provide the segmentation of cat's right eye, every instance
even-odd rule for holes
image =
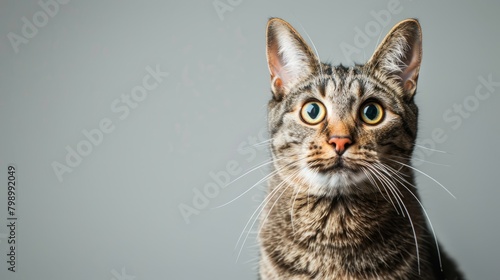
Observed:
[[[325,117],[326,115],[326,109],[322,103],[318,101],[310,101],[306,103],[305,103],[302,108],[300,114],[303,121],[308,124],[313,125],[320,123]]]
[[[379,123],[383,120],[384,115],[384,111],[382,107],[379,103],[371,101],[363,105],[360,111],[361,117],[362,120],[367,124],[371,125],[375,125]]]

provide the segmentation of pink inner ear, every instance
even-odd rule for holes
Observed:
[[[416,45],[412,46],[412,51],[410,55],[409,53],[410,59],[411,60],[407,62],[407,66],[403,71],[401,74],[401,77],[404,81],[412,78],[420,64],[419,53],[418,46],[419,45],[415,46]]]
[[[312,73],[314,68],[313,66],[314,56],[312,52],[303,39],[289,24],[281,20],[274,19],[268,24],[267,43],[267,52],[268,66],[273,84],[276,89],[280,89],[288,92],[294,84],[302,78],[306,77]]]
[[[404,84],[407,80],[414,80],[414,77],[413,77],[418,66],[418,63],[412,62],[411,62],[404,70],[399,76],[400,76]]]
[[[283,84],[282,80],[280,78],[276,78],[275,83],[274,81],[274,86],[277,88],[282,88]]]
[[[269,68],[271,76],[271,79],[274,84],[275,89],[282,89],[285,85],[285,84],[289,82],[288,76],[285,69],[281,59],[277,51],[275,51],[275,47],[274,46],[272,47],[274,48],[270,49],[269,58]]]
[[[270,58],[271,61],[269,63],[269,69],[271,74],[271,78],[278,77],[282,78],[280,72],[282,68],[282,66],[278,59]]]
[[[268,60],[269,66],[269,70],[271,75],[271,79],[273,79],[276,77],[282,78],[280,72],[282,71],[283,67],[278,52],[278,48],[276,42],[275,42],[269,46],[268,52],[268,56],[269,62]]]
[[[421,57],[420,42],[417,40],[411,47],[411,52],[408,53],[408,58],[406,62],[407,67],[403,68],[401,73],[398,75],[401,77],[402,81],[403,88],[408,91],[415,88],[418,76],[418,73],[421,61]]]

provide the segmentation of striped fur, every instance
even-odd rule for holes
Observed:
[[[269,104],[268,121],[274,165],[261,222],[260,242],[261,246],[260,276],[263,280],[272,279],[463,279],[452,262],[442,253],[443,272],[439,267],[438,252],[419,202],[410,161],[417,133],[418,110],[414,98],[422,54],[420,25],[417,20],[411,19],[401,22],[392,29],[366,64],[351,67],[333,66],[321,62],[293,27],[281,19],[273,18],[268,21],[267,38],[267,53],[273,97]],[[301,107],[310,100],[320,101],[326,109],[326,118],[316,125],[306,124],[300,116]],[[385,111],[381,122],[375,125],[364,124],[360,117],[360,108],[369,101],[376,101]],[[350,143],[343,154],[336,152],[333,138],[348,137]]]

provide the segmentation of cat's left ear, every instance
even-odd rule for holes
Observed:
[[[319,61],[303,38],[299,34],[290,24],[283,20],[278,18],[272,18],[268,21],[267,28],[267,40],[266,44],[268,65],[271,76],[271,87],[275,98],[280,99],[283,95],[287,93],[299,82],[315,72]]]
[[[368,62],[368,64],[378,70],[384,72],[400,86],[404,95],[410,99],[415,94],[418,78],[422,57],[422,34],[419,22],[415,19],[407,19],[394,26],[384,39]]]

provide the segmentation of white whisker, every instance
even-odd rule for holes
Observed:
[[[418,203],[420,206],[428,222],[432,232],[434,238],[435,246],[436,246],[438,255],[439,263],[441,271],[443,270],[442,265],[441,255],[440,251],[437,237],[435,233],[435,231],[430,218],[424,206],[417,196],[403,183],[401,182],[397,179],[400,184],[401,185],[411,194]],[[409,183],[405,180],[399,175],[399,172],[397,172],[391,167],[382,163],[381,163],[383,168],[391,172],[398,177],[402,179],[409,184],[413,186],[411,183]]]
[[[247,222],[240,235],[235,246],[234,251],[237,248],[240,241],[243,236],[246,229],[252,220],[256,213],[261,211],[261,208],[265,207],[274,194],[280,188],[281,182],[277,187],[273,189],[259,205],[253,213]],[[250,231],[253,227],[255,223],[255,220],[259,217],[257,216],[249,230]]]
[[[396,191],[400,192],[399,191],[393,183],[382,173],[374,166],[370,166],[372,167],[368,167],[374,172],[374,174],[378,175],[377,177],[386,191],[390,199],[390,197],[391,197],[387,191],[387,189],[392,193],[401,211],[401,215],[404,217],[405,216],[404,212],[402,208],[403,208],[400,202],[397,198],[396,193]],[[391,201],[394,206],[397,213],[400,214],[395,206],[391,198]]]
[[[264,177],[257,182],[249,188],[235,198],[223,204],[212,208],[212,210],[215,209],[221,208],[230,204],[243,196],[247,193],[249,192],[255,187],[264,181],[278,173],[281,169],[277,170],[275,170]],[[240,176],[234,180],[233,181],[233,182],[240,178],[249,173],[265,165],[276,162],[274,160],[269,161],[271,162],[267,162],[256,167],[251,169],[251,170]],[[225,186],[227,186],[232,183],[231,181],[230,183]],[[283,168],[287,167],[285,165]],[[292,164],[294,163],[289,163]]]
[[[284,186],[285,186],[286,180],[284,180],[270,193],[274,193],[268,198],[270,199],[265,199],[264,201],[268,200],[267,201],[261,208],[258,216],[255,217],[254,221],[250,227],[251,228],[253,228],[260,215],[274,195],[278,192],[276,191]],[[275,201],[269,210],[260,227],[258,233],[258,237],[260,234],[260,230],[267,220],[267,219],[270,214],[276,203],[290,186],[291,185],[287,185]],[[238,254],[236,262],[238,261],[242,251],[250,233],[250,231],[249,230],[243,241]],[[296,172],[287,177],[287,179],[293,176],[297,176],[299,173],[299,171],[296,171]],[[240,239],[241,239],[241,234],[238,240],[237,244],[238,244]],[[249,221],[251,220],[251,219],[254,215],[253,214]],[[245,226],[244,231],[246,227],[247,226]],[[242,233],[243,234],[244,230]]]
[[[401,191],[397,188],[396,184],[393,180],[394,178],[385,167],[389,167],[394,175],[396,175],[396,181],[408,191],[416,200],[421,206],[426,217],[430,224],[431,224],[428,215],[420,201],[414,193],[402,182],[398,178],[407,182],[402,176],[401,178],[400,172],[396,171],[389,166],[379,162],[373,165],[373,168],[377,170],[381,177],[385,178],[387,180],[391,180],[391,185],[386,187],[391,188],[397,189],[397,192],[392,192],[397,200],[399,205],[403,205],[404,209],[406,213],[412,229],[416,248],[417,260],[418,270],[420,275],[420,261],[418,241],[414,224],[409,212],[403,200]],[[435,235],[433,230],[434,237]],[[433,229],[431,225],[432,230]]]
[[[271,192],[267,194],[266,198],[262,201],[253,213],[247,222],[243,230],[240,235],[234,249],[235,251],[246,229],[257,212],[262,211],[267,204],[269,200],[273,197],[274,193],[279,189],[282,184],[284,184],[285,180],[284,180],[274,188]],[[269,178],[276,175],[279,172],[291,166],[295,163],[295,161],[285,165],[279,169],[275,170],[266,176],[262,179],[256,184],[254,184],[254,186],[264,179]],[[249,229],[253,228],[254,224],[258,217],[257,216]],[[291,174],[291,175],[286,178],[288,178],[294,175],[295,174]],[[298,160],[302,160],[303,159],[307,157],[303,158],[299,158]],[[241,249],[240,252],[241,254]]]
[[[389,159],[387,159],[407,167],[425,176],[430,179],[436,183],[440,186],[447,192],[455,199],[456,199],[456,196],[450,191],[435,179],[429,175],[422,171],[409,165],[405,164],[395,160]]]
[[[450,167],[450,165],[438,163],[433,162],[418,158],[414,157],[412,158],[408,158],[397,156],[392,155],[391,157],[396,158],[403,160],[410,160],[410,159],[419,161],[420,162],[428,163],[433,165],[440,166]]]
[[[306,35],[308,39],[311,43],[316,54],[316,57],[319,69],[322,76],[323,76],[323,72],[322,65],[319,54],[314,43],[310,37],[308,33],[305,29],[302,24],[299,23],[302,29]]]
[[[365,167],[363,168],[362,169],[364,173],[365,173],[367,177],[373,185],[377,187],[383,198],[390,202],[393,206],[396,212],[399,214],[399,211],[398,211],[396,206],[390,195],[385,187],[381,181],[381,183],[383,188],[387,195],[387,199],[385,196],[383,192],[376,181],[373,177],[374,175],[378,180],[378,176],[377,175],[372,173],[372,172],[369,167]]]
[[[408,216],[408,219],[409,221],[413,232],[416,250],[417,258],[417,263],[419,275],[420,275],[421,270],[420,265],[420,260],[419,251],[418,240],[416,234],[415,225],[414,227],[413,221],[409,212],[406,206],[399,195],[397,194],[396,193],[397,198],[401,201]]]
[[[271,138],[266,140],[265,140],[261,142],[254,144],[251,146],[257,147],[267,145],[271,144],[270,143],[273,139]]]
[[[415,147],[417,147],[431,151],[441,153],[448,154],[448,152],[440,150],[429,148],[422,145],[414,144]]]
[[[397,200],[399,205],[402,205],[406,213],[411,226],[413,232],[416,249],[418,271],[420,275],[420,261],[419,250],[418,241],[414,224],[410,214],[402,198],[402,194],[400,190],[396,186],[395,182],[391,181],[391,186],[388,186],[390,189],[393,188],[397,190],[397,192],[392,192]],[[383,173],[390,174],[386,172],[383,165],[377,163],[375,165],[380,172],[381,176],[387,180],[391,180],[389,179],[393,176],[387,176]],[[407,189],[413,196],[413,193],[407,188]]]
[[[254,258],[253,258],[243,263],[246,265],[248,264],[252,264],[252,263],[257,261],[257,264],[260,259],[260,257],[256,257]]]

